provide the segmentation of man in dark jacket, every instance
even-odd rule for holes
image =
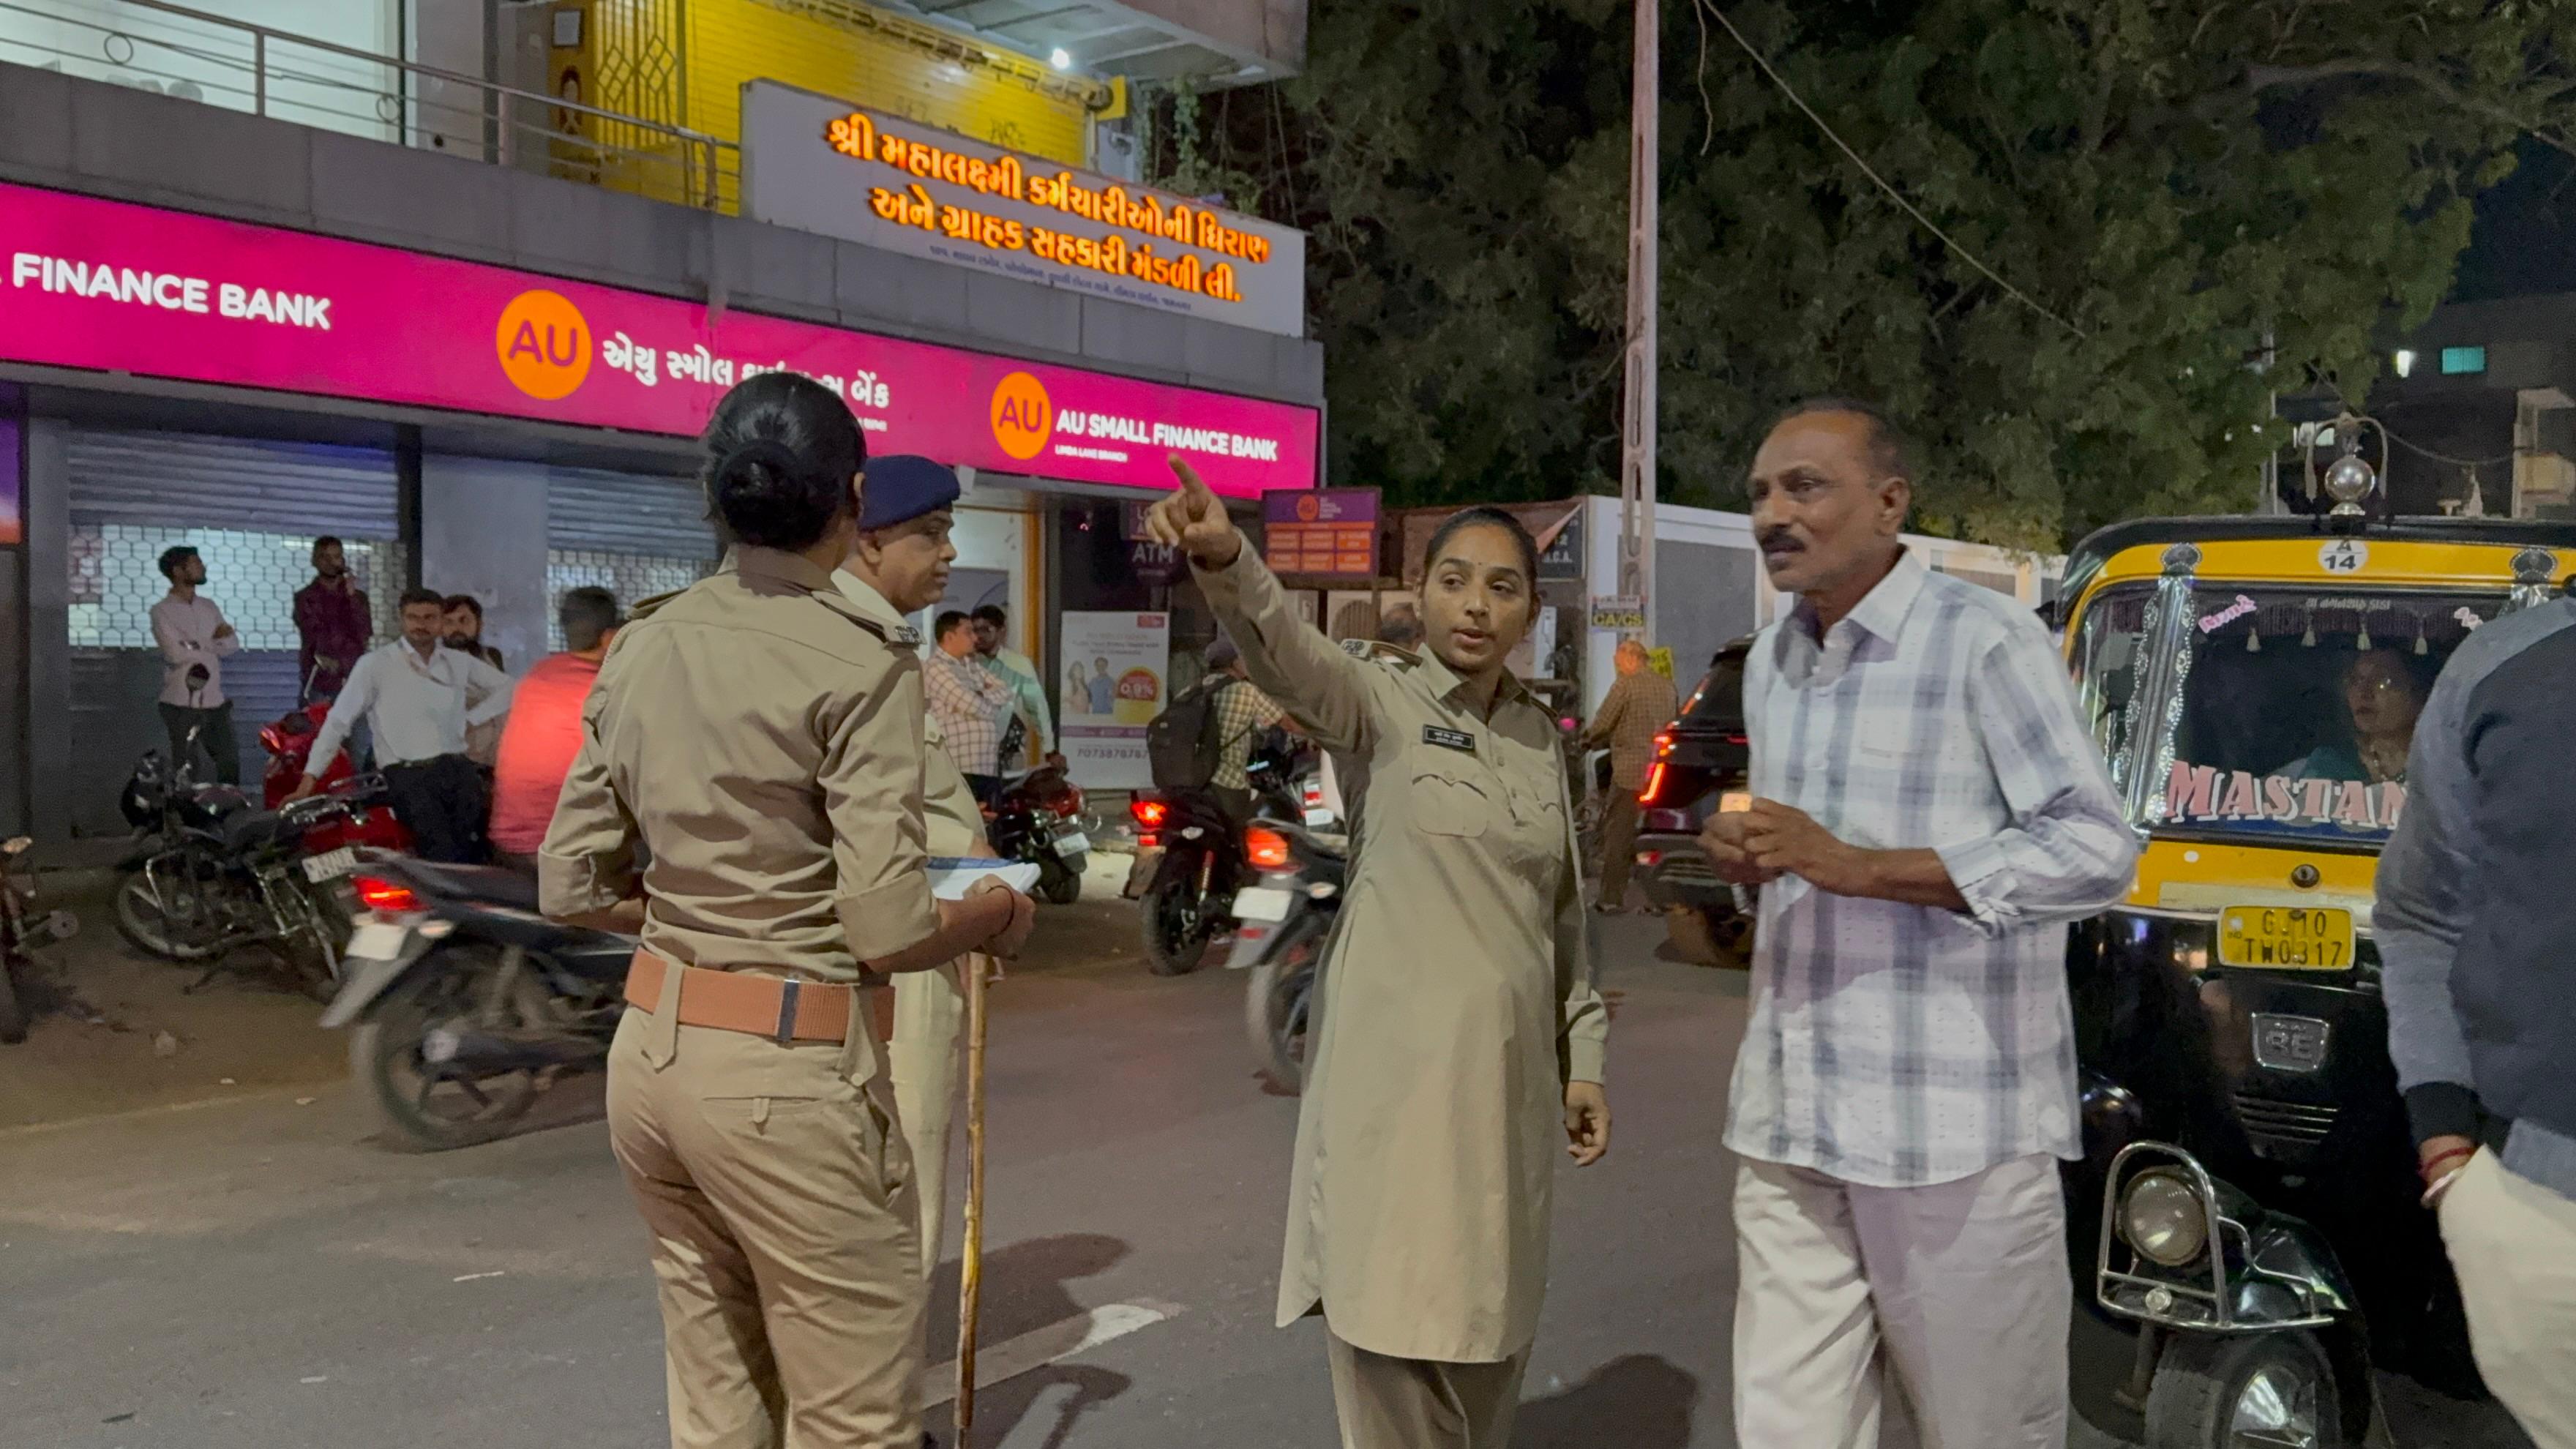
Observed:
[[[2576,940],[2576,863],[2565,834],[2576,813],[2576,775],[2566,768],[2567,717],[2576,699],[2576,601],[2560,598],[2481,626],[2448,662],[2416,727],[2406,776],[2408,803],[2379,866],[2373,926],[2381,956],[2392,1053],[2419,1145],[2419,1166],[2464,1294],[2475,1357],[2488,1384],[2540,1446],[2576,1447],[2576,968],[2570,968],[2569,943]]]

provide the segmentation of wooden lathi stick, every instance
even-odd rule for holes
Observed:
[[[984,1170],[986,1005],[987,960],[971,955],[962,964],[966,977],[968,1041],[967,1075],[968,1183],[961,1250],[958,1373],[954,1415],[958,1449],[969,1449],[975,1400],[977,1338],[979,1322],[985,1174]]]

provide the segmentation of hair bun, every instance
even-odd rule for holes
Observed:
[[[800,471],[800,461],[792,449],[776,439],[756,438],[744,442],[725,453],[714,463],[713,474],[719,489],[728,494],[746,493],[755,494],[774,492],[795,482]]]

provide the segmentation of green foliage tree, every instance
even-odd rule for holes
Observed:
[[[2119,516],[2251,506],[2259,461],[2282,440],[2269,393],[2322,383],[2358,400],[2378,367],[2373,339],[2421,320],[2447,289],[2478,192],[2508,174],[2517,135],[2567,148],[2551,119],[2576,87],[2576,7],[2524,0],[1757,0],[1724,15],[1891,186],[1957,241],[1945,246],[1836,147],[1693,0],[1664,0],[1661,451],[1664,496],[1722,506],[1740,500],[1742,472],[1768,413],[1809,392],[1867,395],[1911,421],[1928,459],[1919,515],[1929,529],[2011,546],[2048,547]],[[1195,174],[1230,182],[1234,201],[1309,229],[1310,306],[1328,357],[1334,477],[1384,486],[1405,503],[1556,496],[1615,487],[1627,181],[1628,0],[1315,0],[1305,74],[1274,89],[1193,99],[1187,134]],[[2029,298],[2018,300],[1962,258],[1962,247]]]

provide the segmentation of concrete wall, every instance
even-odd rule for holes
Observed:
[[[0,63],[0,179],[256,221],[681,297],[722,300],[731,307],[1309,405],[1323,401],[1323,349],[1314,342],[1253,333],[846,243],[428,151],[375,142]]]
[[[1307,0],[1124,0],[1123,8],[1153,16],[1204,37],[1223,49],[1241,54],[1256,55],[1293,71],[1304,68],[1307,19]]]
[[[547,478],[543,465],[427,454],[421,460],[420,575],[424,587],[475,596],[485,609],[484,641],[502,651],[508,671],[516,677],[547,652]]]

